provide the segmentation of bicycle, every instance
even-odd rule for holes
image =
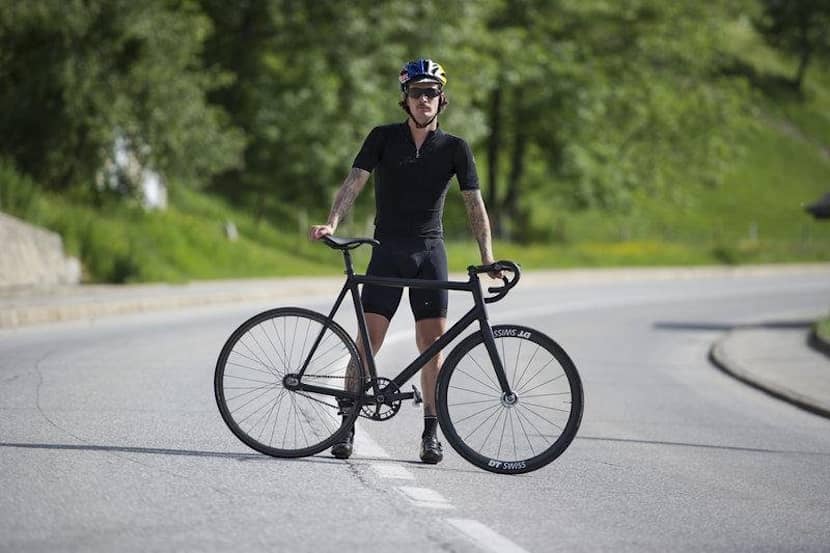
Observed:
[[[341,441],[359,416],[380,422],[394,417],[404,400],[422,401],[415,385],[410,392],[401,389],[426,363],[477,321],[480,329],[466,336],[455,346],[442,365],[436,388],[437,417],[444,436],[458,454],[479,468],[497,473],[516,474],[534,471],[550,463],[565,451],[577,434],[583,411],[583,390],[577,369],[565,351],[551,338],[533,328],[511,324],[490,326],[485,305],[502,299],[520,280],[520,267],[509,260],[490,265],[468,267],[468,281],[434,281],[388,278],[354,273],[350,251],[364,244],[379,245],[374,239],[325,236],[321,241],[344,255],[346,280],[328,316],[300,307],[281,307],[259,313],[242,324],[227,340],[218,358],[214,379],[215,396],[221,416],[235,436],[254,450],[276,457],[298,457],[316,454]],[[371,352],[359,288],[363,284],[472,292],[475,305],[442,336],[392,379],[377,376],[374,356],[370,353],[361,361],[355,342],[334,319],[347,294],[353,299],[359,333],[365,352]],[[502,270],[502,286],[488,288],[485,298],[478,275]],[[349,363],[355,372],[346,374]]]

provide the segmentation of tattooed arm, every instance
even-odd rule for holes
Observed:
[[[495,261],[493,255],[489,220],[484,202],[481,196],[480,191],[476,190],[466,190],[462,191],[464,203],[471,229],[479,247],[482,264],[489,264]]]
[[[333,234],[339,223],[349,210],[353,204],[356,198],[365,185],[368,180],[370,173],[362,169],[356,168],[352,168],[336,194],[326,225],[313,225],[310,230],[309,237],[314,240],[319,239],[326,235]]]

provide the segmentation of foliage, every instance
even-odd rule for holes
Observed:
[[[779,39],[770,35],[779,2],[768,0],[675,1],[537,0],[426,1],[194,0],[70,0],[66,2],[0,0],[0,207],[64,232],[66,243],[83,255],[89,280],[137,280],[267,274],[278,251],[291,251],[300,267],[336,266],[325,250],[300,239],[308,224],[323,217],[363,138],[374,125],[404,120],[396,76],[404,61],[424,55],[439,60],[448,71],[450,106],[441,116],[441,127],[473,144],[488,210],[507,252],[519,241],[542,264],[729,262],[821,258],[827,241],[824,227],[810,228],[795,204],[825,191],[830,137],[830,78],[820,64],[805,77],[799,94],[787,82],[800,53],[792,48],[793,24],[778,24]],[[144,213],[136,202],[102,191],[101,174],[110,166],[119,139],[142,166],[158,170],[170,185],[171,209],[166,213]],[[448,194],[444,228],[452,240],[468,239],[466,216],[455,185]],[[340,232],[371,233],[372,192],[365,190]],[[228,218],[240,229],[240,243],[229,243],[220,230]],[[827,2],[788,2],[819,14]],[[221,200],[192,193],[201,186]],[[59,194],[42,195],[38,184]],[[751,240],[754,223],[760,238]]]
[[[773,46],[793,54],[798,58],[798,67],[792,81],[797,90],[801,90],[806,70],[815,56],[827,57],[830,53],[830,2],[823,0],[761,0],[762,12],[756,20],[756,26],[764,38]]]
[[[815,328],[816,333],[820,339],[824,341],[826,344],[830,344],[830,316],[817,321]]]
[[[222,73],[202,67],[199,55],[204,37],[212,31],[209,22],[192,2],[101,0],[95,2],[34,0],[26,2],[3,2],[0,17],[0,154],[12,157],[21,169],[54,190],[79,185],[91,189],[118,136],[124,138],[141,165],[159,170],[168,178],[181,177],[203,179],[236,163],[242,136],[228,125],[225,113],[205,102],[205,93],[225,78]]]

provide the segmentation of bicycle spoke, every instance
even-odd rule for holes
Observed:
[[[536,436],[542,437],[546,435],[540,431],[530,419],[530,418],[525,415],[520,411],[517,410],[517,414],[520,418],[524,417],[525,420],[532,429],[536,432]],[[529,436],[527,441],[530,441]]]
[[[530,449],[532,454],[536,455],[535,450],[522,421],[521,414],[517,409],[516,413],[516,417],[518,421]]]
[[[261,410],[268,406],[267,402],[260,407],[251,412],[237,423],[241,425],[250,418],[255,415]],[[248,405],[270,392],[270,390],[250,400],[244,404],[233,411],[233,412],[237,412],[241,410]],[[283,391],[278,395],[277,400],[282,396]]]
[[[470,415],[464,417],[455,421],[457,423],[461,423],[482,413],[491,409],[496,408],[501,406],[499,402],[496,402],[495,404],[480,410]]]
[[[501,450],[505,432],[507,421],[509,417],[509,409],[504,409],[505,415],[502,424],[502,429],[501,434],[499,439],[499,443],[497,452],[496,457],[501,458]]]
[[[271,403],[271,407],[266,414],[263,419],[264,423],[260,432],[258,436],[261,436],[263,432],[267,429],[271,414],[273,413],[276,406],[278,402]],[[253,425],[252,424],[251,430],[252,434],[259,424],[259,421]]]
[[[544,417],[535,411],[529,408],[522,404],[519,404],[519,408],[524,410],[533,414],[538,418],[546,422],[559,429],[559,430],[563,430],[563,427],[552,421]]]
[[[256,344],[259,349],[271,365],[276,368],[276,365],[270,357],[257,338],[255,333],[251,332],[250,337]],[[287,370],[288,366],[284,360],[283,363],[283,369]],[[260,332],[264,334],[264,332],[260,327]]]
[[[289,364],[288,361],[285,357],[281,357],[278,349],[271,338],[271,336],[266,330],[264,325],[259,325],[260,330],[263,334],[267,338],[272,349],[283,365],[286,370]],[[280,336],[277,334],[278,338]]]
[[[498,415],[491,428],[487,435],[486,435],[484,440],[482,443],[482,450],[484,450],[484,447],[489,439],[490,436],[500,420],[503,413],[504,409],[500,409],[502,410],[497,411]]]
[[[473,362],[481,371],[485,376],[493,385],[495,390],[500,388],[497,383],[493,381],[489,374],[470,353],[468,356]],[[489,356],[488,359],[489,361]]]
[[[237,350],[233,350],[232,355],[236,355],[260,365],[266,369],[268,373],[274,376],[280,376],[279,371],[276,367],[269,365],[264,362],[253,353],[248,345],[244,341],[240,340],[240,344],[244,346],[252,356],[245,355],[242,351]]]
[[[467,375],[470,378],[481,384],[487,388],[493,391],[498,395],[502,394],[501,393],[501,390],[488,385],[480,380],[474,377],[462,369],[458,368],[456,370],[463,374]]]
[[[508,414],[510,419],[511,436],[513,441],[514,459],[518,457],[518,453],[516,441],[516,437],[513,422],[513,410],[511,409]]]
[[[514,390],[521,388],[523,378],[532,364],[536,357],[536,356],[541,348],[537,343],[536,348],[524,368],[521,375],[518,379],[518,383],[514,386]]]
[[[532,391],[537,389],[551,382],[553,382],[562,378],[566,375],[563,373],[558,376],[551,379],[528,390],[525,390],[523,393]]]
[[[552,357],[548,362],[539,369],[523,386],[528,386],[540,373],[556,359]],[[522,388],[519,388],[518,393],[524,393],[532,390],[526,390]],[[561,376],[565,376],[563,372]]]
[[[271,370],[265,370],[258,368],[233,362],[229,360],[227,365],[231,365],[248,370],[265,374],[269,376],[278,377],[279,375],[275,371]],[[235,351],[234,354],[244,358],[255,363],[259,363],[259,361],[250,358],[240,353]]]
[[[227,387],[224,389],[229,390],[233,390],[231,389],[240,390],[249,390],[232,397],[226,396],[227,401],[231,402],[247,395],[261,390],[265,388],[272,388],[274,387],[270,384],[262,386],[254,387],[235,387],[237,388]]]
[[[480,395],[483,395],[488,397],[492,397],[492,395],[465,388],[463,388],[456,386],[450,386],[451,389],[461,390],[464,391]]]
[[[519,340],[519,345],[517,351],[516,357],[515,364],[516,371],[515,369],[513,373],[513,378],[511,384],[511,388],[515,390],[515,382],[516,376],[518,372],[519,361],[521,353],[522,345],[523,340]],[[505,370],[506,372],[506,367]]]
[[[534,403],[524,401],[522,405],[527,405],[531,406],[545,409],[552,410],[568,414],[571,411],[548,406],[536,404]]]
[[[235,375],[231,375],[227,374],[223,377],[251,382],[264,384],[269,385],[275,385],[276,383],[277,382],[271,381],[269,382],[242,377]]]
[[[476,432],[485,424],[486,424],[488,420],[498,413],[499,413],[498,409],[499,405],[492,407],[497,410],[495,410],[487,417],[475,428],[468,434],[464,438],[465,441]]]
[[[479,400],[466,402],[454,403],[447,403],[448,407],[454,407],[458,406],[471,405],[485,403],[489,403],[496,400],[492,399],[488,399],[486,400]]]

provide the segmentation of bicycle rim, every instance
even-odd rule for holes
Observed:
[[[533,329],[514,325],[493,326],[496,347],[515,398],[505,397],[498,383],[494,368],[480,333],[469,336],[454,349],[443,366],[437,390],[437,404],[442,430],[448,441],[460,455],[478,467],[495,472],[515,474],[536,470],[550,463],[566,449],[576,435],[583,411],[583,394],[580,378],[573,363],[562,348],[546,335]]]
[[[343,417],[335,396],[344,390],[347,364],[358,359],[357,350],[348,334],[338,325],[321,314],[300,308],[281,308],[259,314],[244,323],[228,339],[218,359],[214,382],[216,401],[223,419],[234,434],[249,447],[266,454],[279,457],[299,457],[318,453],[340,440],[352,425],[359,411],[360,402]],[[284,375],[297,373],[314,349],[301,382],[323,388],[322,393],[285,389],[283,382]],[[356,377],[362,380],[362,368],[358,362]],[[322,331],[322,335],[316,349],[314,345]]]

